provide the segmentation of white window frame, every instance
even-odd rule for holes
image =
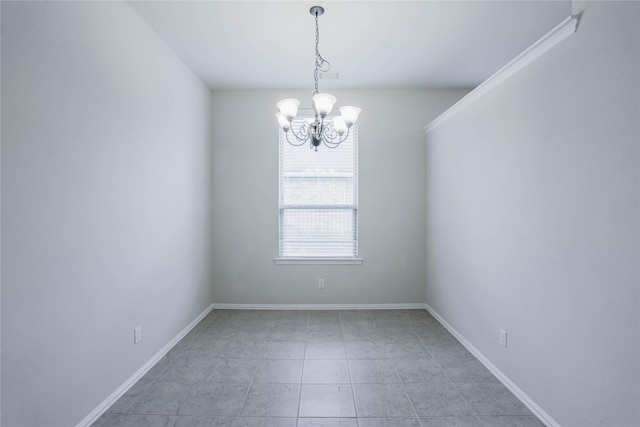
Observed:
[[[320,206],[308,205],[309,208],[336,209],[343,209],[347,207],[354,210],[354,237],[356,253],[354,256],[315,256],[309,257],[287,256],[282,256],[282,222],[284,207],[282,203],[283,175],[281,158],[282,154],[283,144],[289,144],[286,140],[283,129],[279,128],[279,145],[278,152],[279,156],[278,179],[278,195],[279,199],[278,206],[278,222],[279,226],[278,233],[278,249],[279,255],[273,260],[277,264],[362,264],[363,260],[359,255],[359,215],[358,192],[359,179],[358,160],[358,133],[357,124],[354,124],[350,131],[354,140],[354,144],[355,155],[354,159],[355,165],[355,187],[354,204],[347,206]],[[301,118],[312,117],[312,113],[301,112]],[[310,150],[308,143],[295,149]],[[322,144],[318,148],[318,150],[332,150]]]

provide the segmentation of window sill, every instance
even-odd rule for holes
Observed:
[[[355,265],[362,264],[363,260],[362,258],[340,257],[278,257],[273,259],[276,264],[306,264],[343,265]]]

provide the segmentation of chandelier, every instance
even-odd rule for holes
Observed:
[[[337,100],[333,95],[326,93],[319,93],[318,86],[319,73],[330,71],[330,63],[321,56],[318,48],[319,40],[318,17],[324,13],[324,8],[315,5],[309,11],[311,15],[315,17],[315,68],[314,72],[315,90],[311,98],[311,105],[314,111],[314,119],[303,120],[296,131],[293,121],[296,116],[300,102],[296,99],[291,98],[283,99],[276,104],[279,112],[275,114],[280,126],[284,130],[286,139],[289,144],[300,147],[310,140],[310,148],[315,149],[322,143],[329,148],[335,148],[348,138],[350,129],[357,119],[361,109],[354,106],[346,106],[340,107],[341,116],[334,116],[330,119],[327,119]],[[295,140],[289,138],[290,133],[294,136]]]

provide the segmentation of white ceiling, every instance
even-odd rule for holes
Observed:
[[[319,18],[320,36],[319,52],[340,75],[339,80],[321,80],[320,88],[414,88],[447,87],[470,88],[476,86],[553,28],[571,13],[571,1],[272,1],[128,1],[131,7],[212,90],[313,88],[315,36],[314,19],[308,9],[315,4],[325,7],[325,14]]]

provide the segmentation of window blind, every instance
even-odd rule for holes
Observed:
[[[353,125],[348,139],[333,150],[321,144],[317,151],[309,148],[309,144],[296,147],[286,142],[284,130],[280,129],[279,184],[280,241],[279,248],[280,257],[358,257],[358,174],[357,125]],[[302,124],[304,117],[294,120],[293,126],[296,130]]]

